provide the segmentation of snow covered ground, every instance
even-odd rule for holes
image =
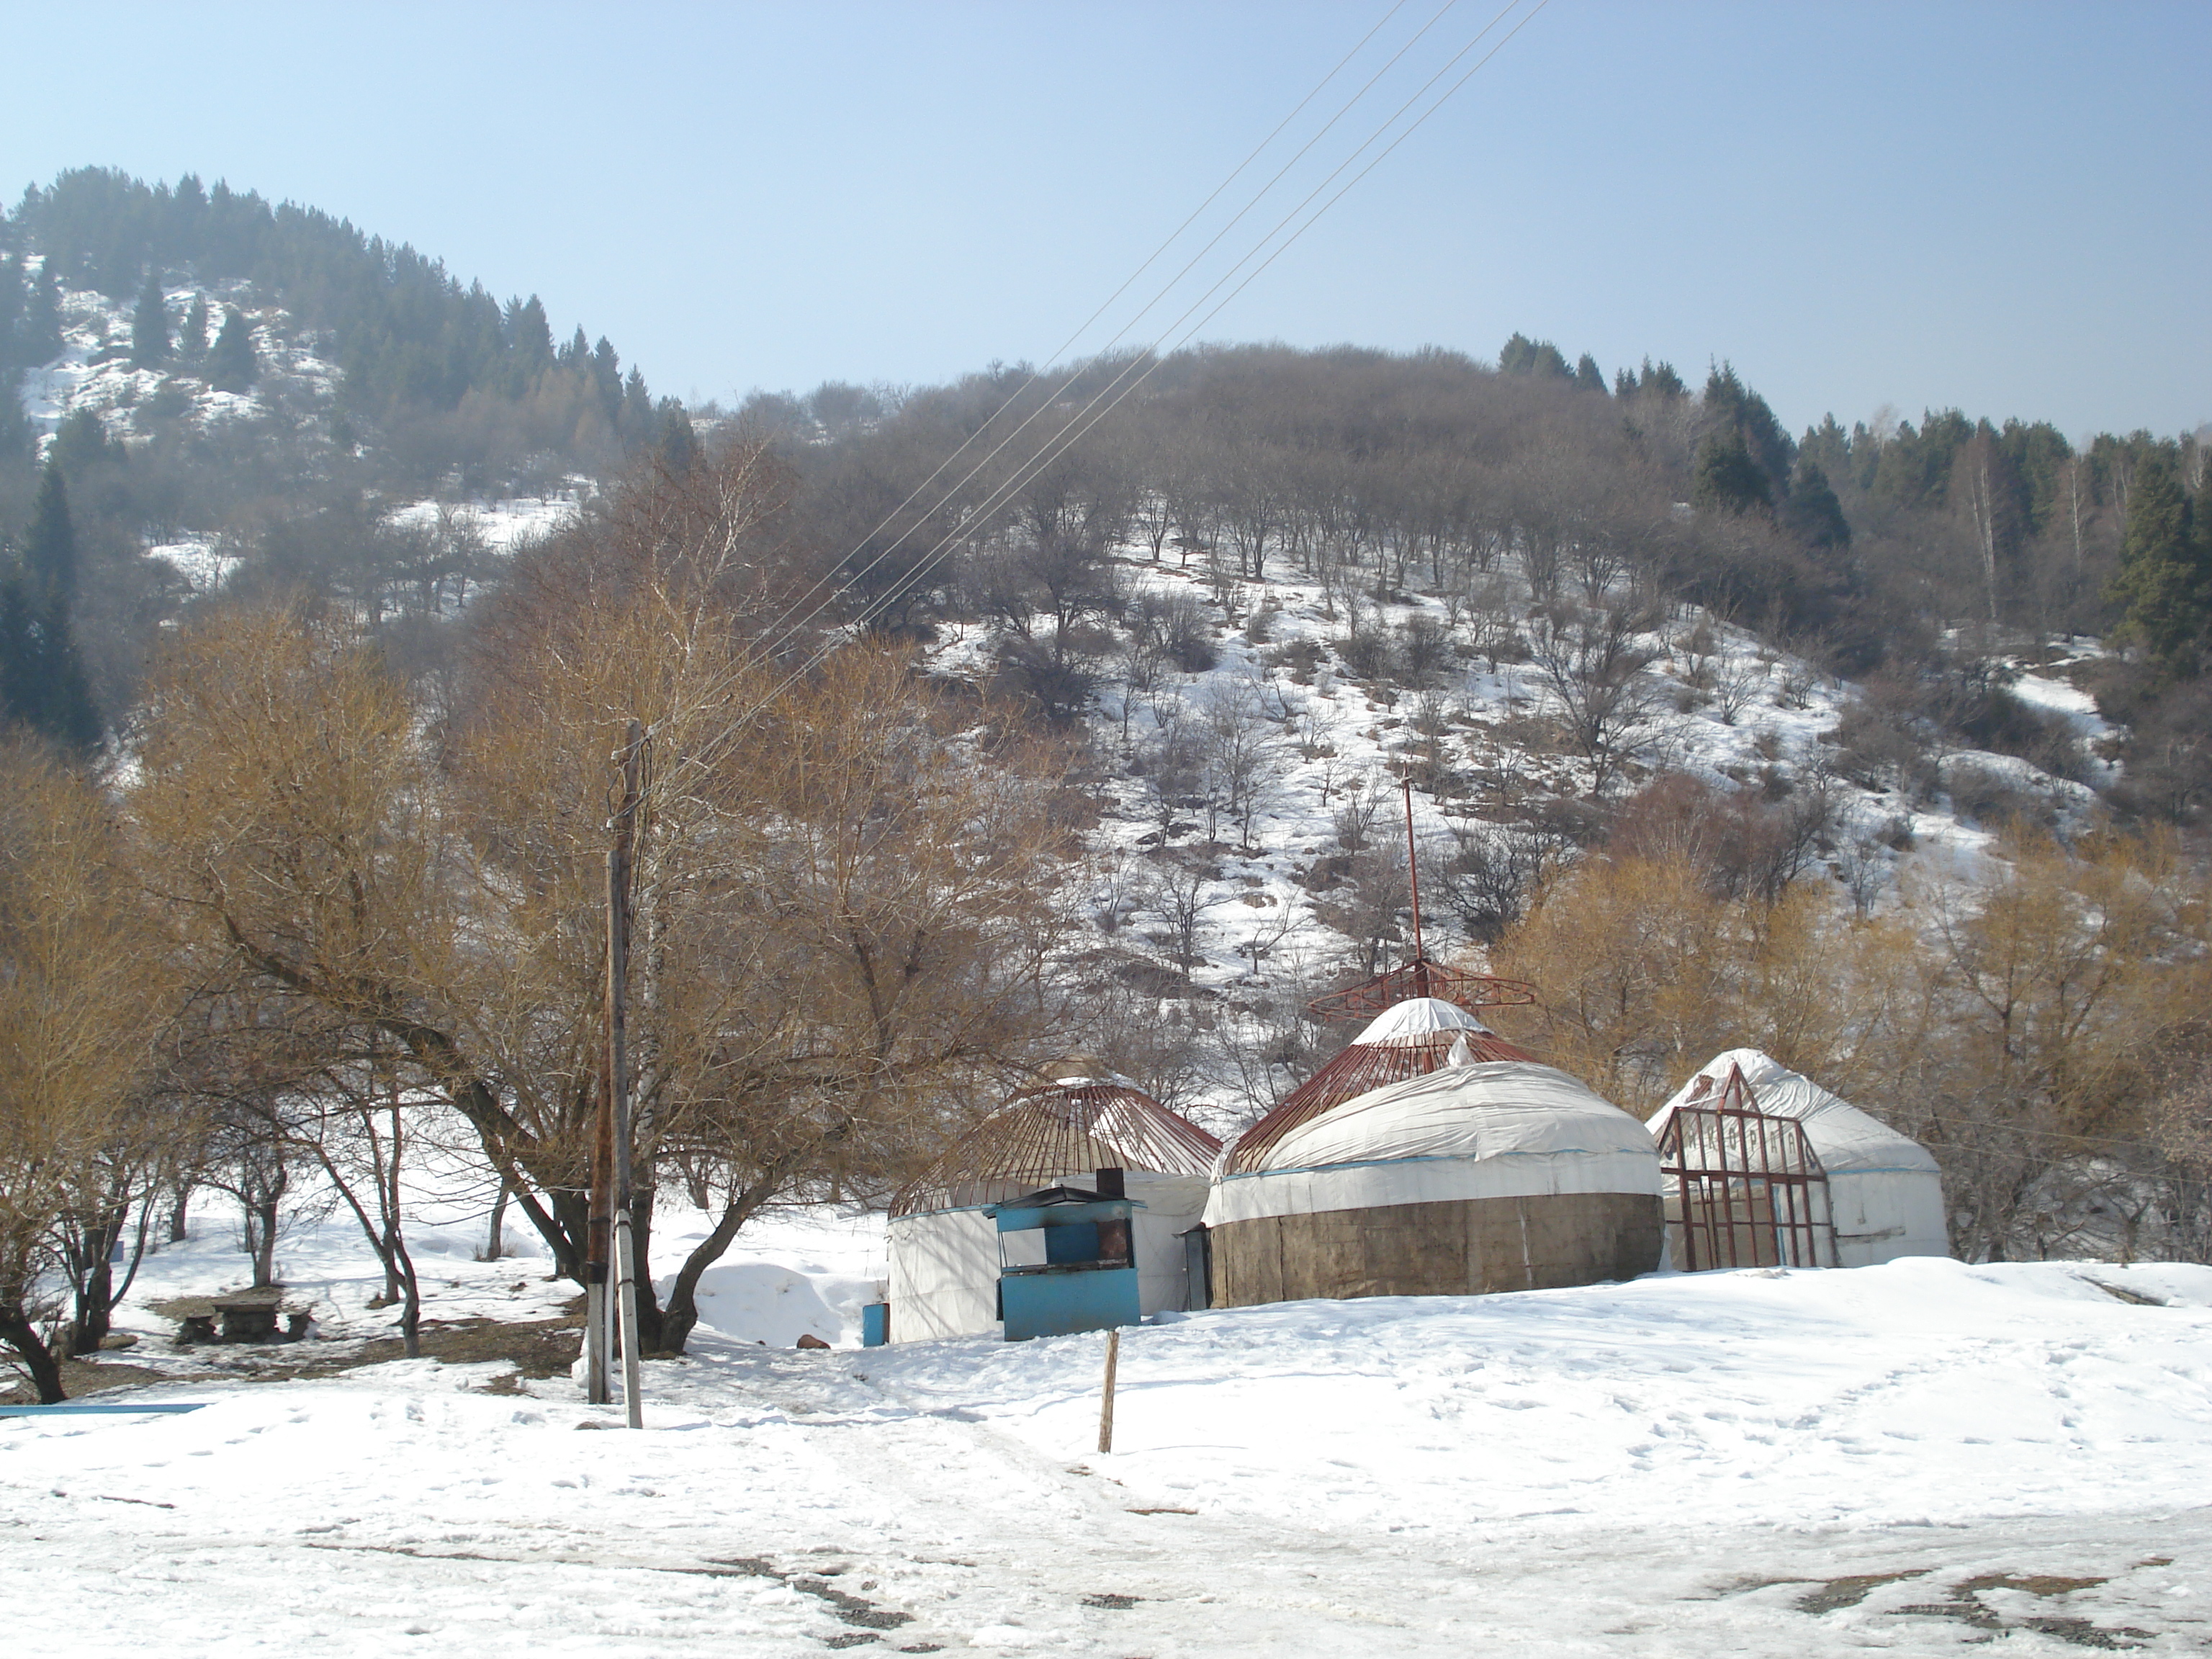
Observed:
[[[1383,1299],[1166,1316],[1122,1337],[1115,1451],[1095,1452],[1103,1337],[793,1351],[799,1328],[850,1342],[848,1314],[880,1272],[880,1223],[818,1214],[770,1223],[730,1256],[690,1358],[646,1366],[646,1432],[574,1433],[622,1419],[582,1403],[568,1377],[520,1381],[506,1364],[398,1361],[293,1382],[179,1374],[149,1394],[210,1404],[178,1417],[0,1419],[0,1581],[18,1651],[795,1654],[863,1645],[881,1652],[1028,1649],[1086,1655],[1432,1654],[1490,1648],[1549,1654],[1942,1652],[1994,1640],[2024,1656],[2136,1645],[2154,1654],[2204,1650],[2212,1620],[2212,1267],[1911,1261],[1846,1272],[1658,1275],[1624,1285],[1471,1298]],[[507,1316],[547,1313],[568,1293],[532,1258],[474,1262],[480,1226],[423,1229],[433,1318],[502,1304]],[[321,1350],[368,1328],[367,1256],[330,1223],[286,1242],[289,1282],[330,1307]],[[219,1217],[143,1283],[123,1323],[148,1335],[122,1359],[175,1368],[146,1299],[238,1272]]]

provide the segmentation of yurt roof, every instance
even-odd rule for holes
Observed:
[[[1761,1113],[1800,1121],[1824,1168],[1831,1174],[1905,1170],[1936,1172],[1939,1168],[1932,1154],[1915,1141],[1754,1048],[1725,1051],[1704,1066],[1649,1121],[1648,1127],[1656,1138],[1676,1108],[1716,1098],[1732,1066],[1740,1066]]]
[[[1463,1007],[1529,1005],[1536,1000],[1534,988],[1524,983],[1439,963],[1418,952],[1410,961],[1353,985],[1312,1000],[1308,1007],[1316,1016],[1326,1019],[1354,1018],[1414,1000],[1442,1000]]]
[[[1563,1071],[1529,1060],[1453,1064],[1355,1097],[1292,1127],[1261,1152],[1250,1164],[1249,1173],[1301,1170],[1387,1160],[1578,1153],[1652,1153],[1651,1136],[1636,1120]]]
[[[1455,1048],[1464,1047],[1467,1059],[1478,1062],[1534,1062],[1534,1055],[1495,1034],[1463,1007],[1438,998],[1413,998],[1384,1009],[1347,1046],[1237,1139],[1224,1160],[1224,1171],[1242,1174],[1264,1166],[1263,1154],[1286,1133],[1345,1102],[1384,1086],[1429,1073],[1449,1062]]]
[[[1078,1073],[1018,1092],[1001,1108],[961,1135],[920,1175],[893,1195],[890,1212],[894,1217],[973,1201],[988,1201],[1047,1186],[1066,1176],[1104,1167],[1160,1175],[1204,1175],[1221,1151],[1218,1139],[1166,1108],[1124,1077]]]

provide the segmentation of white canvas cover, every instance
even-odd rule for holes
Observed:
[[[1268,1216],[1316,1213],[1396,1204],[1593,1193],[1658,1195],[1661,1189],[1656,1146],[1644,1126],[1562,1071],[1531,1061],[1486,1061],[1445,1067],[1358,1096],[1291,1129],[1264,1152],[1255,1170],[1217,1176],[1205,1218],[1209,1226]]]
[[[986,1333],[997,1329],[996,1295],[1000,1264],[997,1225],[980,1205],[893,1217],[889,1223],[890,1340],[897,1342]],[[1208,1177],[1127,1170],[1124,1176],[1127,1194],[1143,1206],[1132,1212],[1132,1243],[1138,1269],[1140,1312],[1182,1311],[1187,1305],[1186,1249],[1180,1235],[1197,1224],[1206,1199]],[[1087,1189],[1095,1183],[1095,1170],[1079,1170],[1060,1176],[1060,1183]],[[1009,1191],[991,1200],[1019,1195]]]
[[[1453,1003],[1439,998],[1413,998],[1392,1006],[1368,1024],[1353,1041],[1354,1044],[1370,1046],[1395,1040],[1426,1036],[1443,1031],[1470,1030],[1485,1035],[1495,1035],[1472,1013]]]
[[[1739,1048],[1717,1055],[1648,1121],[1656,1139],[1677,1106],[1692,1103],[1699,1077],[1707,1079],[1706,1096],[1717,1095],[1733,1066],[1740,1066],[1762,1112],[1800,1122],[1828,1176],[1839,1266],[1874,1265],[1903,1256],[1948,1255],[1949,1247],[1940,1172],[1936,1158],[1922,1146],[1755,1048]]]

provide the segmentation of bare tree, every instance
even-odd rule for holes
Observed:
[[[1648,671],[1658,653],[1645,641],[1638,619],[1625,607],[1613,606],[1593,611],[1553,611],[1540,615],[1530,641],[1530,657],[1554,700],[1570,746],[1592,763],[1594,793],[1601,794],[1622,767],[1636,757],[1650,740],[1652,723],[1659,709],[1658,687]]]
[[[164,1125],[144,1109],[138,1086],[152,1072],[161,1024],[171,1011],[174,991],[161,939],[119,868],[115,830],[99,793],[34,750],[20,745],[4,751],[7,787],[0,792],[0,1340],[15,1352],[42,1402],[64,1397],[62,1373],[46,1334],[39,1285],[64,1237],[82,1240],[89,1222],[104,1229],[115,1210],[117,1168],[141,1161]]]

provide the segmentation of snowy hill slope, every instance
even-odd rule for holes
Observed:
[[[172,285],[165,293],[171,316],[181,316],[198,297],[218,319],[227,307],[237,307],[247,319],[259,374],[250,390],[231,392],[209,384],[204,359],[134,368],[130,353],[133,307],[94,290],[64,287],[61,295],[63,352],[51,362],[25,373],[19,391],[22,406],[43,449],[64,421],[83,410],[97,416],[110,438],[126,444],[159,426],[181,425],[210,434],[236,424],[275,417],[294,429],[325,434],[302,453],[327,459],[352,443],[336,407],[342,370],[325,355],[331,343],[325,333],[300,328],[283,307],[260,301],[248,283],[234,281],[201,287]],[[438,497],[391,501],[383,518],[394,529],[464,536],[495,556],[565,523],[592,486],[591,479],[573,474],[562,488],[546,494],[476,496],[449,488]],[[174,566],[191,592],[204,595],[216,591],[238,565],[237,551],[214,532],[182,532],[149,543],[144,551]]]
[[[2057,823],[2078,824],[2095,803],[2092,789],[2008,756],[1959,749],[1938,757],[1937,775],[1960,783],[1954,795],[1854,782],[1838,770],[1838,732],[1861,690],[1692,606],[1677,606],[1626,642],[1650,664],[1636,676],[1635,708],[1601,761],[1556,739],[1575,710],[1540,659],[1545,614],[1507,561],[1493,581],[1491,614],[1480,617],[1416,590],[1348,611],[1341,589],[1285,571],[1260,581],[1223,579],[1123,549],[1115,574],[1125,612],[1197,607],[1212,665],[1136,685],[1109,665],[1085,719],[1103,774],[1091,882],[1081,897],[1100,947],[1131,945],[1157,958],[1188,957],[1189,991],[1170,988],[1170,1016],[1206,1023],[1227,1054],[1178,1099],[1229,1127],[1266,1105],[1296,1077],[1268,1057],[1289,1006],[1372,968],[1342,915],[1348,831],[1402,866],[1405,828],[1399,780],[1411,775],[1431,953],[1445,957],[1470,949],[1434,878],[1465,848],[1503,842],[1537,802],[1589,797],[1607,768],[1611,794],[1659,772],[1683,773],[1722,790],[1820,802],[1811,872],[1834,877],[1838,903],[1893,904],[1907,878],[1972,880],[1985,871],[1993,825],[1973,819],[1965,786],[2006,787],[2005,811],[2035,803]],[[2021,698],[2071,720],[2087,740],[2106,732],[2062,662],[2013,681]],[[986,678],[1007,635],[981,626],[939,644],[931,659],[941,673]],[[1211,777],[1167,778],[1175,746],[1216,747],[1237,744],[1247,811],[1228,804],[1239,787]],[[1353,672],[1348,641],[1432,641],[1424,669]],[[1378,964],[1401,960],[1410,942],[1401,893]]]

